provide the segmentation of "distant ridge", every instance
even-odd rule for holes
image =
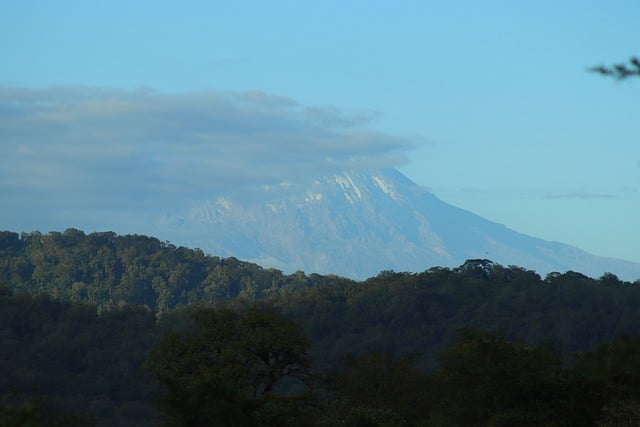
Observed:
[[[221,197],[199,203],[186,212],[177,212],[162,218],[162,234],[181,244],[198,247],[214,255],[233,256],[290,272],[300,270],[325,274],[332,273],[356,279],[371,277],[383,270],[406,271],[422,271],[432,266],[455,267],[468,259],[486,258],[506,266],[515,265],[534,270],[542,275],[552,272],[578,271],[596,278],[609,271],[625,280],[640,279],[640,264],[595,256],[570,245],[543,240],[520,233],[444,202],[393,168],[374,173],[347,172],[317,179],[309,184],[288,183],[274,188],[264,187],[258,197]]]

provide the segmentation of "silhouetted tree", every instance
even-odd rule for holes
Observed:
[[[621,80],[634,76],[636,77],[640,76],[640,61],[637,57],[633,57],[629,60],[629,64],[623,63],[618,63],[608,67],[603,65],[588,68],[588,71],[598,73],[605,76],[610,76],[615,78]]]

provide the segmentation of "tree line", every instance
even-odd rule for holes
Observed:
[[[88,234],[76,229],[68,229],[63,232],[42,233],[35,231],[30,233],[0,232],[0,277],[10,288],[30,293],[45,293],[61,300],[94,304],[102,312],[129,304],[143,306],[160,314],[170,309],[196,302],[212,303],[235,298],[259,299],[274,295],[284,295],[301,287],[330,282],[333,277],[316,275],[307,276],[301,273],[286,275],[275,269],[264,269],[258,265],[233,258],[223,258],[205,255],[201,250],[179,247],[152,237],[136,235],[119,236],[112,232],[99,232]]]
[[[623,425],[620,420],[638,420],[638,347],[640,281],[626,282],[609,273],[593,279],[577,272],[551,273],[545,277],[516,266],[502,266],[485,259],[470,260],[456,268],[433,267],[419,273],[385,271],[364,281],[299,272],[290,275],[231,258],[210,257],[198,250],[179,247],[145,236],[118,236],[113,233],[85,233],[72,229],[59,233],[0,233],[0,387],[3,420],[43,416],[54,410],[63,425],[86,422],[101,425],[207,425],[205,420],[217,419],[219,425],[508,425],[520,424],[557,425]]]

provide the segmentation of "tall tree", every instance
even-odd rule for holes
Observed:
[[[154,348],[149,360],[149,366],[154,376],[167,390],[165,405],[169,425],[197,426],[202,425],[219,425],[223,426],[285,424],[287,419],[295,416],[290,410],[287,399],[294,399],[295,396],[284,397],[276,392],[289,381],[305,391],[310,379],[310,359],[307,354],[309,342],[297,325],[273,311],[259,309],[254,307],[244,312],[238,312],[227,309],[200,309],[194,312],[190,329],[185,333],[171,332]]]

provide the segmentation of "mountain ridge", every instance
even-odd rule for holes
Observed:
[[[264,187],[252,197],[228,196],[197,202],[188,211],[165,216],[161,223],[172,240],[198,247],[215,255],[237,257],[265,266],[292,272],[298,270],[323,274],[335,274],[356,279],[364,279],[385,270],[418,272],[433,266],[454,267],[468,259],[487,258],[503,265],[516,265],[535,270],[541,274],[574,270],[596,278],[608,271],[630,281],[640,277],[640,265],[627,261],[595,256],[570,245],[548,241],[523,234],[442,201],[430,191],[412,181],[396,169],[385,169],[374,173],[348,172],[319,178],[310,183],[284,183],[278,186]]]

